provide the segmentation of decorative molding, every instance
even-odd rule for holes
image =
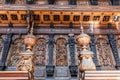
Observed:
[[[47,28],[35,28],[34,30],[34,34],[37,34],[35,35],[40,34],[52,34],[50,33],[59,34],[68,34],[72,32],[72,33],[76,34],[80,34],[80,30],[78,28],[72,29],[71,29],[67,28],[69,29],[63,28],[62,29],[58,28],[52,29],[52,32],[51,29]],[[120,30],[118,29],[94,29],[93,33],[96,35],[97,34],[104,35],[105,34],[109,34],[111,30],[111,33],[116,34],[120,34]],[[12,33],[17,34],[27,34],[27,29],[25,28],[14,28],[10,31],[12,31]],[[7,29],[9,28],[0,28],[0,34],[6,34],[7,33]],[[85,31],[84,29],[85,33],[89,33],[89,29],[85,29]]]
[[[65,10],[70,11],[68,10],[73,11],[71,10],[76,11],[74,10],[83,11],[110,11],[114,12],[115,11],[120,11],[120,10],[119,10],[120,6],[89,6],[91,5],[87,6],[83,5],[84,6],[80,5],[82,6],[76,5],[78,6],[74,5],[63,5],[65,6],[59,5],[43,5],[41,6],[36,4],[32,5],[26,5],[28,4],[22,5],[16,5],[12,4],[14,5],[10,4],[12,5],[5,5],[7,4],[2,5],[1,3],[0,8],[0,10],[29,10],[27,9],[32,10]]]

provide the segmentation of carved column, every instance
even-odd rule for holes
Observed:
[[[69,67],[71,75],[71,77],[77,77],[78,73],[78,68],[76,64],[74,63],[76,63],[75,58],[75,46],[76,40],[75,42],[74,34],[69,34],[69,38],[68,41],[70,54],[71,60],[71,65]]]
[[[90,47],[91,51],[95,52],[94,53],[93,58],[93,62],[95,63],[97,71],[98,70],[100,70],[100,65],[99,67],[97,56],[96,47],[96,43],[94,35],[94,33],[91,33],[89,34],[91,38]]]
[[[117,47],[116,38],[115,40],[115,35],[111,33],[107,35],[109,36],[108,37],[110,45],[112,49],[113,54],[116,62],[116,69],[119,69],[120,71],[120,61],[118,52]]]
[[[53,64],[53,52],[55,40],[54,39],[54,34],[50,34],[49,36],[48,47],[48,58],[49,56],[48,65],[46,67],[46,73],[47,77],[53,77],[54,73],[54,70],[55,66]]]
[[[12,35],[11,30],[12,24],[9,24],[9,28],[10,27],[8,31],[8,33],[4,41],[3,46],[2,53],[2,57],[0,63],[0,70],[4,70],[6,66],[5,64],[7,59],[8,54],[12,40],[13,33]]]

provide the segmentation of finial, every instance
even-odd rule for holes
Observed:
[[[84,29],[83,28],[81,20],[80,23],[81,26],[80,27],[81,33],[84,33]]]

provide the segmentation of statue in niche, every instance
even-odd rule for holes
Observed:
[[[57,38],[56,45],[56,65],[59,66],[66,66],[68,64],[67,60],[68,62],[67,57],[67,41],[63,38],[59,38],[58,40]]]
[[[10,49],[10,54],[8,62],[9,67],[10,66],[16,66],[18,64],[19,60],[19,55],[24,49],[25,51],[25,46],[22,38],[19,38],[15,40],[12,45]]]
[[[113,56],[111,51],[110,48],[110,47],[106,39],[102,38],[99,38],[97,41],[97,45],[98,57],[99,63],[103,68],[104,69],[108,69],[106,70],[113,69],[115,69],[115,67],[113,68],[114,64],[113,60],[115,60],[111,57]]]
[[[35,52],[35,65],[44,66],[45,66],[46,62],[46,40],[43,38],[39,38],[41,39],[38,39],[37,45],[34,50]]]

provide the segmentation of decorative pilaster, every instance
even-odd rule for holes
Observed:
[[[97,71],[98,70],[100,70],[100,65],[99,67],[97,56],[96,47],[96,43],[94,35],[94,33],[89,33],[89,35],[91,38],[90,46],[91,52],[92,50],[94,54],[93,57],[93,62],[95,63]]]
[[[111,46],[114,57],[114,58],[116,62],[116,69],[120,70],[120,61],[118,52],[117,47],[116,38],[115,40],[115,35],[111,33],[107,35],[109,36],[108,37],[110,45]]]
[[[75,46],[76,40],[75,42],[74,34],[69,34],[69,38],[68,41],[70,54],[71,59],[70,63],[71,61],[71,65],[69,67],[71,75],[71,77],[77,77],[78,73],[78,68],[76,64],[74,63],[76,63],[75,58]]]
[[[53,77],[54,73],[54,70],[55,66],[53,64],[53,53],[55,41],[54,38],[54,34],[50,34],[49,36],[48,47],[48,58],[49,56],[48,65],[46,67],[46,73],[47,77]]]
[[[0,63],[0,70],[4,70],[6,66],[6,63],[5,65],[7,58],[10,47],[10,45],[12,41],[12,37],[13,35],[11,31],[12,23],[10,23],[9,26],[8,32],[3,44],[2,53],[2,57]]]

